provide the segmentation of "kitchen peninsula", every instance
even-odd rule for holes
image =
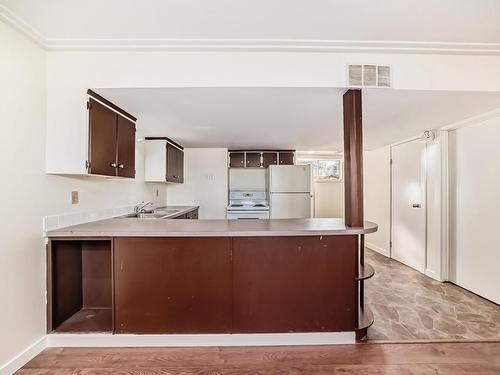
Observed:
[[[345,227],[343,219],[211,220],[176,220],[115,218],[55,230],[48,233],[48,332],[103,332],[147,334],[184,333],[278,333],[301,332],[361,332],[371,323],[370,317],[363,311],[358,282],[373,275],[371,267],[362,264],[359,255],[360,236],[377,230],[376,224],[368,222],[362,227]]]

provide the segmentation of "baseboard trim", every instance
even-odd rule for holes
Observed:
[[[0,374],[4,375],[11,374],[17,371],[37,355],[43,351],[47,347],[47,343],[46,336],[43,336],[13,358],[0,367]]]
[[[111,334],[47,334],[47,347],[53,347],[196,347],[219,346],[269,346],[318,345],[355,344],[355,332],[333,332],[331,333],[293,333],[259,334],[177,334],[155,335]]]
[[[370,249],[375,251],[378,253],[387,257],[390,257],[390,251],[378,246],[368,242],[365,242],[365,246]]]

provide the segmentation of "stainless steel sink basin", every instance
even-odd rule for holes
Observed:
[[[122,218],[146,218],[157,219],[165,217],[167,215],[164,213],[136,213],[138,214],[133,213],[135,214],[130,214],[119,217]]]
[[[158,214],[169,215],[177,213],[181,211],[182,210],[176,209],[158,209],[160,210],[155,210],[154,213]]]
[[[181,209],[169,209],[167,208],[163,209],[161,208],[153,211],[149,211],[138,213],[133,213],[126,215],[118,217],[120,218],[142,218],[159,219],[166,218],[182,211]]]

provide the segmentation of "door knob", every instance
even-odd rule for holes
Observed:
[[[119,164],[118,167],[118,168],[123,169],[124,167],[124,165],[123,164]]]
[[[421,208],[421,205],[416,203],[411,205],[413,206],[411,207],[416,208]]]
[[[117,167],[117,163],[114,162],[110,163],[111,168],[112,167],[115,168]]]

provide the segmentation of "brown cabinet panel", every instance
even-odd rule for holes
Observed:
[[[115,333],[199,333],[230,332],[232,318],[231,295],[232,291],[231,242],[231,238],[114,238],[115,292]]]
[[[229,157],[229,166],[232,168],[244,168],[245,166],[244,161],[245,157],[245,153],[243,152],[230,152]]]
[[[254,167],[252,168],[258,167],[256,168],[261,167],[261,154],[259,153],[251,152],[247,152],[246,155],[246,167]]]
[[[118,176],[133,178],[135,177],[135,131],[136,133],[135,123],[119,115],[117,117],[117,161],[118,169],[117,167]]]
[[[292,152],[279,152],[279,164],[282,165],[293,165],[294,163],[294,153]]]
[[[264,152],[263,155],[263,166],[264,168],[268,168],[271,165],[276,165],[278,157],[276,156],[278,155],[277,152]]]
[[[184,152],[173,145],[167,142],[167,150],[166,155],[167,159],[166,166],[166,181],[171,182],[180,183],[184,183]]]
[[[89,103],[89,159],[90,165],[88,172],[91,174],[110,176],[116,176],[117,162],[116,158],[117,130],[117,114],[98,102],[90,98]]]
[[[184,152],[181,150],[177,149],[177,153],[176,164],[177,164],[176,169],[177,182],[179,183],[183,183],[184,181]]]
[[[357,235],[347,236],[261,237],[233,237],[233,282],[234,298],[233,305],[233,332],[300,332],[351,331],[355,329],[356,323],[357,286],[356,280]]]
[[[166,164],[166,180],[169,182],[177,182],[176,180],[177,166],[177,149],[172,145],[168,143],[167,142],[166,149],[167,149],[166,156],[167,159]]]

